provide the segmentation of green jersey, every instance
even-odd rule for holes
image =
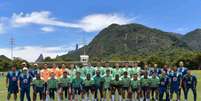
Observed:
[[[77,79],[79,78],[74,78],[72,81],[72,87],[74,88],[78,88],[82,87],[83,83],[83,79],[81,78]]]
[[[108,89],[110,87],[110,83],[112,79],[112,76],[104,76],[104,89]]]
[[[110,84],[114,86],[120,86],[121,85],[121,81],[119,80],[114,80],[116,79],[112,80]]]
[[[130,85],[131,79],[128,77],[122,77],[121,79],[121,83],[122,87],[129,87]]]
[[[36,79],[32,81],[32,84],[36,87],[44,87],[45,81],[44,81],[41,79]]]
[[[113,68],[111,67],[105,67],[104,69],[104,73],[106,76],[106,71],[109,70],[110,70],[110,74],[112,74]]]
[[[95,71],[93,67],[87,67],[87,66],[83,68],[83,71],[86,77],[87,74],[90,74],[92,77],[95,73]]]
[[[140,87],[140,80],[132,80],[131,83],[131,88],[134,89],[135,89]]]
[[[94,79],[94,83],[96,87],[101,87],[101,83],[105,82],[104,81],[104,79],[100,76],[95,76]]]
[[[158,77],[154,78],[152,78],[154,77],[150,78],[151,83],[150,87],[158,87],[160,83],[160,79]]]
[[[69,87],[71,82],[71,79],[68,77],[63,77],[59,80],[59,84],[62,86],[60,87]]]
[[[121,75],[125,74],[123,73],[126,72],[127,72],[130,77],[131,69],[132,68],[126,67],[125,67],[121,69]]]
[[[69,70],[70,72],[69,73],[69,77],[72,82],[73,78],[75,78],[76,73],[76,69],[74,68]]]
[[[85,78],[84,69],[84,68],[77,67],[76,70],[75,75],[76,73],[76,72],[80,72],[80,76],[81,78]]]
[[[131,68],[131,75],[135,74],[139,74],[141,70],[141,68],[139,67],[135,67]]]
[[[99,70],[100,72],[101,77],[102,76],[105,75],[105,68],[103,67],[95,67],[95,71]]]
[[[54,78],[52,78],[47,81],[47,85],[48,89],[55,88],[59,87],[58,86],[58,80]]]
[[[83,82],[83,85],[86,87],[95,85],[94,84],[94,80],[92,79],[88,80],[86,78]]]
[[[121,69],[120,68],[116,69],[118,68],[114,68],[112,72],[112,76],[115,77],[117,75],[121,76]]]
[[[142,77],[140,81],[141,82],[141,86],[144,87],[150,86],[151,82],[150,78],[146,78]]]

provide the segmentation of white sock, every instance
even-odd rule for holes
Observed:
[[[50,99],[49,95],[46,96],[46,101],[49,101]]]
[[[122,96],[119,96],[119,101],[122,101]]]
[[[112,97],[112,101],[114,101],[114,95],[110,96]]]

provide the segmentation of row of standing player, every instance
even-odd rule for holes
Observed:
[[[30,101],[30,88],[32,77],[37,77],[37,79],[33,80],[32,84],[33,84],[34,93],[33,100],[35,100],[37,92],[40,94],[41,100],[45,99],[43,91],[47,91],[51,98],[54,98],[54,93],[57,88],[61,88],[59,91],[61,95],[64,90],[65,92],[65,97],[67,97],[67,93],[69,92],[69,88],[73,88],[72,91],[79,93],[84,89],[85,91],[89,91],[89,89],[96,92],[99,88],[102,94],[102,90],[111,89],[114,93],[114,89],[126,91],[126,89],[129,93],[129,87],[131,87],[131,90],[137,94],[137,98],[144,97],[144,99],[149,99],[149,91],[156,92],[156,95],[159,93],[159,99],[165,93],[169,96],[167,84],[163,85],[165,79],[169,77],[168,81],[172,81],[170,88],[170,94],[171,96],[174,92],[178,95],[177,99],[179,100],[180,87],[184,88],[185,96],[187,91],[191,88],[195,93],[194,95],[196,101],[196,90],[195,92],[196,85],[196,78],[189,73],[190,79],[183,80],[186,76],[188,70],[183,66],[183,62],[180,62],[180,68],[176,69],[172,69],[175,71],[171,71],[165,66],[161,69],[157,68],[157,66],[155,63],[154,68],[148,68],[148,65],[144,65],[144,69],[139,68],[137,63],[133,64],[133,68],[130,68],[128,63],[125,63],[125,68],[119,68],[118,62],[113,70],[108,64],[105,65],[106,69],[100,66],[95,67],[97,68],[93,68],[90,66],[85,66],[82,68],[76,68],[72,64],[70,69],[66,69],[63,64],[61,69],[56,68],[56,65],[53,65],[53,68],[49,69],[47,68],[47,64],[44,64],[44,68],[40,71],[38,67],[31,70],[26,69],[26,64],[23,64],[24,67],[22,73],[19,72],[14,69],[8,73],[7,78],[7,83],[9,80],[8,87],[8,99],[10,98],[10,94],[14,93],[14,98],[18,97],[17,96],[18,88],[20,89],[20,97],[21,101],[23,101],[25,92],[28,100]],[[158,79],[158,85],[160,89],[156,89],[158,86],[153,87],[149,87],[149,81],[153,81],[148,77],[153,75],[151,74],[157,74],[155,75]],[[13,81],[19,81],[17,86],[12,86],[17,83]],[[88,75],[85,81],[83,75],[87,75]],[[120,84],[117,83],[120,76]],[[139,78],[139,75],[143,75],[144,77]],[[135,82],[141,81],[139,85]],[[164,77],[158,74],[165,74]],[[58,81],[56,77],[61,77]],[[94,78],[91,81],[91,75]],[[169,98],[167,95],[166,99],[168,100]],[[18,74],[22,74],[19,77]],[[157,95],[155,99],[158,99]],[[188,86],[187,88],[183,85]],[[132,76],[130,79],[129,76]],[[187,99],[187,96],[184,98]],[[133,77],[133,81],[131,78]],[[194,86],[190,86],[190,84]],[[163,71],[164,73],[160,72]],[[37,65],[34,66],[37,67]],[[68,85],[71,84],[71,86]],[[103,84],[103,86],[100,85]],[[141,94],[138,93],[141,92]],[[84,85],[82,86],[79,85]]]

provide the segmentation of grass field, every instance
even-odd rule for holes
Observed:
[[[5,84],[5,77],[1,77],[0,80],[0,101],[6,101],[7,91]],[[197,71],[192,71],[194,75],[196,75],[198,79],[197,92],[197,101],[201,101],[201,95],[200,97],[201,93],[201,70],[195,70]],[[190,92],[191,93],[187,96],[189,96],[188,99],[189,97],[188,101],[193,101],[193,95],[191,91]],[[181,101],[185,101],[182,99],[184,99],[183,95],[183,91],[182,94]],[[19,101],[19,97],[18,96],[18,101]],[[13,101],[13,98],[10,100]]]

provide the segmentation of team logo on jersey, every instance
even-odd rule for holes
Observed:
[[[165,82],[161,82],[161,85],[165,85]]]
[[[12,77],[12,81],[16,81],[18,79],[16,77]]]
[[[173,77],[173,81],[177,81],[177,77]]]
[[[189,84],[191,84],[191,81],[186,82]]]
[[[22,81],[26,84],[29,82],[27,81],[29,80],[25,79]]]

